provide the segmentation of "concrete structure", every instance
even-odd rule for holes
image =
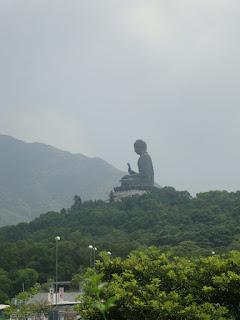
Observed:
[[[130,197],[137,195],[142,195],[151,191],[143,190],[128,190],[126,191],[117,191],[113,193],[114,201],[121,201],[123,198]]]
[[[81,292],[77,291],[78,292],[65,292],[60,290],[59,295],[57,299],[57,304],[56,301],[56,297],[54,291],[52,296],[51,288],[49,292],[41,292],[31,297],[27,302],[27,304],[45,304],[49,306],[49,310],[48,313],[44,312],[40,314],[27,315],[27,320],[73,320],[79,318],[78,313],[74,310],[74,306],[80,303],[79,301],[76,301]],[[12,314],[10,320],[19,320],[16,314]],[[58,289],[63,289],[62,287]]]
[[[76,299],[76,298],[82,293],[78,291],[76,292],[64,292],[64,294],[63,298],[59,297],[58,302],[57,304],[55,302],[54,293],[53,296],[53,300],[51,297],[51,293],[46,292],[42,292],[37,294],[30,298],[30,299],[28,302],[28,304],[32,304],[42,302],[48,303],[50,305],[71,305],[77,304]]]

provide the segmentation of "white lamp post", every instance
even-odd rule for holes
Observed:
[[[93,265],[95,271],[95,267],[96,253],[97,249],[95,246],[93,249]]]
[[[56,263],[55,276],[55,285],[56,301],[56,305],[58,302],[58,297],[57,299],[58,293],[58,242],[60,241],[60,237],[58,236],[55,237],[56,247],[56,254],[55,259]]]
[[[90,259],[89,261],[89,265],[91,269],[92,265],[92,261],[93,249],[93,245],[89,245],[88,247],[90,250],[89,260]]]
[[[90,267],[91,269],[93,263],[93,267],[95,271],[95,266],[96,254],[97,248],[95,246],[91,245],[88,246],[88,247],[90,250]]]

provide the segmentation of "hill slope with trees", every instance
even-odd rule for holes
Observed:
[[[0,226],[26,221],[30,221],[42,213],[52,210],[60,210],[62,207],[71,205],[73,194],[80,194],[84,200],[91,199],[107,199],[109,193],[113,186],[117,184],[123,173],[103,160],[98,158],[90,158],[80,154],[72,154],[52,147],[44,144],[36,143],[26,143],[8,136],[0,135]]]
[[[0,274],[9,279],[9,294],[21,289],[18,279],[20,274],[26,274],[25,268],[30,270],[31,277],[36,278],[35,270],[38,274],[37,279],[42,283],[55,276],[55,236],[60,236],[59,249],[59,280],[69,280],[75,274],[89,265],[89,244],[95,245],[100,250],[110,250],[113,256],[125,257],[133,250],[154,245],[162,250],[181,256],[189,257],[203,255],[211,255],[213,251],[219,253],[240,248],[240,192],[213,191],[199,194],[195,197],[191,197],[187,191],[177,191],[173,188],[167,187],[139,197],[127,198],[121,202],[87,201],[83,203],[79,197],[75,197],[71,209],[63,209],[59,212],[50,212],[39,217],[29,223],[22,223],[15,226],[4,227],[0,229]]]

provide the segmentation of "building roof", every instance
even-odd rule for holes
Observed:
[[[10,307],[9,305],[0,304],[0,311]]]
[[[82,293],[78,291],[76,292],[64,292],[64,300],[58,303],[59,304],[63,305],[66,304],[75,304],[76,302],[76,298]],[[32,304],[40,302],[44,302],[49,303],[48,296],[48,292],[42,292],[38,293],[29,299],[28,304]]]

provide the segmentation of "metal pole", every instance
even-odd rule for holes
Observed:
[[[55,276],[55,287],[56,301],[56,305],[58,302],[58,297],[57,299],[58,289],[58,241],[60,241],[60,237],[58,235],[56,238],[55,236],[56,246],[56,254],[55,259],[56,263]]]
[[[55,281],[56,281],[55,285],[56,297],[56,304],[58,303],[57,299],[58,300],[57,296],[58,286],[57,281],[58,283],[58,240],[56,240],[56,277]]]
[[[89,245],[88,247],[90,250],[89,262],[90,268],[92,267],[92,263],[93,253],[93,245]]]
[[[93,264],[94,270],[95,272],[95,268],[96,254],[97,248],[94,246],[93,249]]]
[[[92,249],[90,247],[90,254],[89,256],[90,260],[89,262],[90,264],[89,263],[90,267],[91,269],[92,261]]]

